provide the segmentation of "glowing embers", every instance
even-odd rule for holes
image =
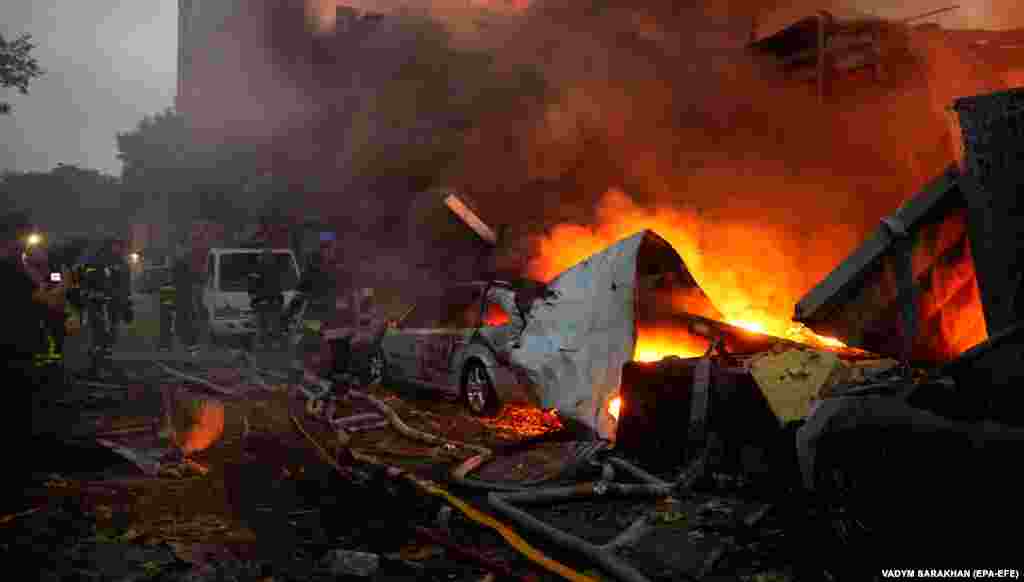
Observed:
[[[545,410],[534,407],[509,404],[504,406],[499,416],[492,418],[480,418],[480,422],[492,430],[499,432],[509,433],[524,437],[532,437],[548,433],[563,428],[556,410]]]

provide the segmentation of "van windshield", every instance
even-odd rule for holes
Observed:
[[[248,292],[248,276],[257,270],[260,252],[236,253],[224,254],[220,256],[220,275],[219,290],[227,292]],[[298,282],[298,277],[293,264],[292,256],[287,253],[274,253],[275,266],[278,273],[280,273],[282,288],[287,291],[294,290]]]

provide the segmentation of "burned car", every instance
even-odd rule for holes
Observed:
[[[452,285],[420,299],[404,317],[391,323],[381,340],[379,356],[383,358],[384,377],[390,380],[400,380],[438,389],[460,398],[472,413],[483,416],[494,416],[500,409],[502,403],[513,402],[539,403],[506,355],[523,329],[524,319],[517,298],[523,301],[534,294],[543,292],[543,284],[530,281],[515,283],[500,281],[478,281]]]
[[[620,387],[623,365],[633,359],[638,337],[638,321],[644,318],[644,303],[657,304],[654,293],[684,293],[697,313],[717,315],[676,251],[654,231],[644,230],[621,240],[567,270],[546,284],[526,280],[507,282],[490,280],[457,285],[436,292],[426,291],[406,316],[388,326],[378,341],[374,356],[383,360],[385,377],[443,389],[460,396],[472,412],[481,415],[495,414],[505,402],[526,402],[545,409],[556,409],[563,418],[578,422],[603,438],[614,439],[616,420],[609,412],[609,406]],[[649,289],[653,280],[672,282],[668,289]]]

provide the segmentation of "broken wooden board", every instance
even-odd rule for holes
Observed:
[[[754,359],[751,364],[751,373],[767,399],[774,412],[784,422],[803,418],[808,415],[813,401],[827,396],[829,387],[848,379],[851,370],[834,354],[813,350],[789,350],[781,353],[768,353]]]

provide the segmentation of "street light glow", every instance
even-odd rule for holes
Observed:
[[[139,253],[135,252],[131,253],[130,252],[129,258],[130,262],[134,263],[138,263],[140,259],[140,257]]]
[[[27,238],[27,246],[34,246],[39,245],[42,241],[42,236],[38,233],[31,233]]]

